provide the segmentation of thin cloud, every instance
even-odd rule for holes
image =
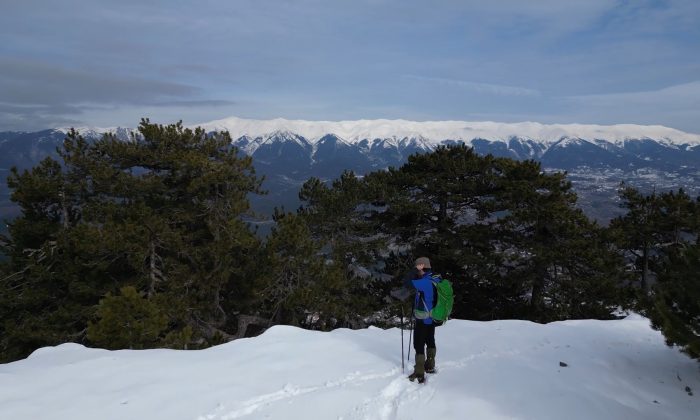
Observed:
[[[80,122],[77,118],[85,116],[87,111],[111,110],[116,106],[147,106],[153,108],[176,108],[180,109],[201,107],[206,108],[229,106],[236,103],[228,100],[204,99],[189,99],[200,93],[200,89],[185,84],[100,73],[99,74],[62,67],[39,61],[1,58],[0,63],[0,130],[35,128],[35,129]]]
[[[655,90],[630,92],[598,94],[571,96],[566,99],[578,104],[589,106],[612,107],[621,107],[619,106],[631,107],[648,106],[662,108],[689,108],[693,107],[700,115],[700,81],[694,81],[692,82],[670,86]]]
[[[697,123],[700,119],[700,80],[687,83],[674,85],[654,90],[603,94],[580,95],[563,98],[563,102],[570,109],[576,110],[574,115],[579,121],[605,124],[622,123],[649,124],[660,124],[693,133],[700,133],[700,128]]]
[[[179,97],[192,95],[198,92],[197,88],[183,84],[132,77],[127,77],[76,70],[40,61],[1,58],[0,63],[0,90],[3,102],[12,102],[20,104],[52,104],[90,102],[121,103],[145,103],[159,97]]]
[[[404,75],[408,79],[451,86],[455,86],[473,91],[478,93],[502,96],[540,96],[542,93],[537,90],[521,87],[496,84],[472,82],[468,81],[445,78],[410,75]]]
[[[151,104],[155,106],[172,107],[221,107],[235,105],[239,103],[235,101],[223,100],[176,100],[178,101],[160,102],[155,102]]]
[[[75,125],[81,122],[72,116],[82,115],[83,111],[80,107],[68,105],[21,105],[4,103],[0,102],[0,131],[10,131],[25,130],[29,127],[34,130],[65,125]]]

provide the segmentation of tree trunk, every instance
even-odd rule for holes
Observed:
[[[648,287],[649,281],[648,282],[649,264],[649,246],[645,243],[643,247],[643,257],[642,255],[643,263],[643,267],[641,283],[641,288],[645,293],[648,291]]]
[[[151,240],[149,244],[150,274],[150,285],[148,295],[149,299],[155,292],[155,286],[158,280],[159,271],[157,267],[157,258],[155,242],[154,240]]]
[[[67,229],[71,226],[70,225],[69,213],[67,205],[65,191],[61,190],[59,194],[61,199],[62,222],[63,229]]]
[[[538,269],[534,272],[536,273],[532,283],[531,306],[531,313],[536,317],[535,319],[539,320],[543,312],[544,302],[544,296],[546,269]]]
[[[447,208],[448,206],[447,199],[444,195],[439,197],[438,221],[438,231],[443,232],[447,231]]]
[[[237,333],[233,337],[235,339],[240,338],[244,338],[247,330],[248,326],[252,325],[256,325],[261,326],[267,328],[270,326],[270,320],[265,318],[249,315],[239,315],[238,320],[238,329]]]

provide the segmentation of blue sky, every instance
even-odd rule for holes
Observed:
[[[0,1],[0,130],[32,130],[63,125],[135,126],[142,116],[164,123],[182,119],[188,124],[229,117],[325,120],[395,118],[419,120],[488,120],[508,122],[660,124],[700,134],[700,1],[696,0],[460,0],[296,0],[162,1],[44,0]]]

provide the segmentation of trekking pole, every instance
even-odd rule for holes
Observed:
[[[413,317],[411,317],[409,333],[409,339],[408,352],[407,361],[410,361],[411,343],[413,332],[412,334],[413,328],[413,321],[414,323]]]
[[[401,349],[402,353],[401,357],[402,367],[402,373],[405,373],[404,352],[404,308],[402,303],[401,305]]]

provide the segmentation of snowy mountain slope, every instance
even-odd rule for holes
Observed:
[[[531,139],[546,144],[554,143],[565,137],[594,140],[601,139],[619,145],[630,139],[652,139],[673,144],[700,144],[700,134],[693,134],[662,126],[647,126],[628,124],[609,125],[559,124],[544,124],[532,122],[510,123],[451,121],[423,121],[392,120],[322,121],[289,120],[280,118],[271,120],[257,120],[233,117],[200,124],[209,131],[219,131],[228,130],[234,139],[246,135],[255,137],[281,130],[287,130],[303,136],[312,143],[327,134],[333,134],[349,142],[354,143],[367,139],[406,138],[419,138],[434,145],[438,144],[445,140],[461,140],[467,142],[477,138],[506,142],[515,136],[527,140]]]
[[[620,146],[630,140],[651,140],[667,145],[700,145],[700,134],[689,133],[659,125],[618,124],[614,125],[570,124],[544,124],[533,122],[503,123],[488,121],[475,122],[461,121],[419,121],[378,119],[374,120],[328,121],[291,120],[280,118],[268,120],[245,119],[236,117],[231,117],[223,119],[192,125],[192,127],[200,126],[209,131],[229,131],[232,137],[236,139],[244,136],[266,138],[288,134],[301,136],[312,145],[325,136],[331,134],[349,143],[357,143],[364,140],[385,139],[392,139],[396,142],[408,139],[415,139],[429,147],[433,147],[447,140],[470,142],[474,139],[486,139],[491,141],[508,142],[513,138],[518,138],[526,142],[530,140],[547,146],[559,142],[564,138],[602,141]],[[133,129],[118,127],[102,128],[85,126],[75,128],[87,137],[96,137],[108,132],[123,136],[133,133]],[[64,133],[69,131],[68,126],[55,129]]]
[[[700,409],[700,372],[696,362],[665,346],[661,334],[650,329],[647,320],[634,316],[618,321],[570,321],[541,325],[523,321],[473,322],[454,320],[437,330],[439,373],[430,376],[425,386],[409,382],[401,371],[400,329],[337,330],[329,333],[308,331],[282,326],[273,327],[261,336],[198,351],[149,350],[145,351],[107,351],[70,344],[38,350],[27,359],[0,366],[0,420],[59,420],[128,419],[132,420],[333,419],[557,419],[578,420],[602,419],[695,420]],[[688,395],[686,386],[697,395]]]
[[[97,127],[84,126],[80,127],[72,127],[85,138],[90,138],[94,139],[99,138],[103,135],[108,133],[114,135],[121,140],[131,140],[133,137],[138,135],[137,130],[133,128],[117,127],[101,128]],[[71,131],[71,127],[60,127],[52,130],[61,136]]]

